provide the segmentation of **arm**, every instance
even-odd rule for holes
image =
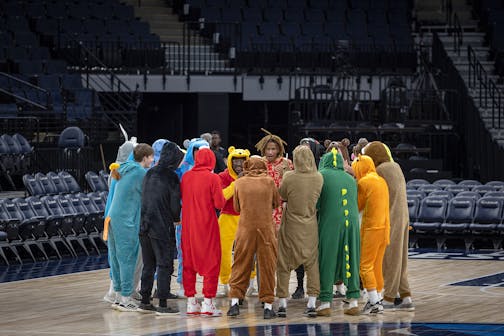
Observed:
[[[359,211],[362,211],[364,209],[366,201],[366,189],[362,179],[358,181],[358,193],[357,191],[358,199],[358,207]]]
[[[216,174],[212,174],[211,176],[212,180],[211,190],[214,207],[217,209],[221,209],[224,207],[226,200],[223,195],[222,187],[220,179]]]
[[[283,178],[281,182],[280,186],[278,189],[279,194],[281,198],[285,201],[289,200],[288,199],[288,185],[289,175],[291,174],[286,174]]]
[[[240,208],[239,195],[238,189],[235,189],[233,200],[233,206],[235,211],[239,213],[240,212]]]

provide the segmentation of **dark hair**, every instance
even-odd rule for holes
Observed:
[[[149,156],[154,154],[154,152],[153,148],[149,145],[145,143],[140,143],[134,148],[133,153],[135,162],[140,162],[142,161],[144,157]]]

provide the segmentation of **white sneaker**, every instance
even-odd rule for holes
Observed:
[[[199,315],[201,312],[201,306],[195,299],[194,302],[191,302],[191,300],[187,300],[187,310],[186,314],[189,315]]]
[[[373,305],[368,301],[361,312],[361,315],[369,315],[382,314],[384,309],[381,303],[379,302]]]
[[[246,296],[250,297],[253,296],[258,296],[258,290],[254,287],[253,286],[249,286],[246,292]]]
[[[229,292],[229,285],[227,284],[220,284],[216,296],[219,297],[227,297]]]
[[[213,301],[209,304],[208,304],[204,302],[203,303],[201,307],[201,315],[209,316],[211,317],[215,317],[222,316],[222,311],[216,308],[213,302]]]
[[[103,298],[104,301],[109,303],[111,304],[115,304],[116,302],[116,298],[118,293],[116,292],[107,292],[105,296]]]
[[[116,305],[116,309],[123,312],[136,312],[138,309],[138,305],[136,301],[130,296],[131,297],[121,297],[120,303]]]

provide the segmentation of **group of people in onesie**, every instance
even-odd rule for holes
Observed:
[[[405,181],[400,166],[394,162],[387,146],[377,141],[364,145],[359,141],[351,163],[345,145],[333,141],[320,157],[322,147],[314,138],[303,139],[293,151],[293,162],[286,158],[284,143],[280,137],[268,133],[255,145],[261,156],[251,156],[249,150],[228,147],[227,169],[218,174],[213,173],[218,158],[214,144],[200,138],[188,141],[186,152],[174,143],[164,139],[157,140],[152,146],[127,142],[120,147],[116,163],[110,166],[112,178],[105,216],[104,240],[108,238],[111,286],[104,298],[117,310],[159,314],[178,314],[176,306],[168,306],[167,301],[184,295],[187,299],[187,315],[222,316],[215,300],[217,294],[228,296],[230,300],[227,316],[234,317],[240,315],[240,306],[245,296],[255,294],[254,279],[258,279],[258,296],[264,307],[264,318],[287,317],[290,272],[296,269],[298,285],[292,299],[304,297],[303,277],[307,275],[306,292],[308,298],[304,316],[330,316],[332,312],[333,286],[337,284],[337,292],[344,295],[344,313],[349,315],[378,314],[386,310],[414,310],[407,274],[407,251],[409,223]],[[179,270],[177,279],[183,290],[178,297],[170,292],[170,279],[173,272],[173,249],[177,248]],[[196,300],[196,274],[203,277],[203,302]],[[141,269],[140,298],[134,297],[136,285],[135,270]],[[153,281],[157,274],[158,307],[152,304]],[[359,309],[360,296],[368,297]],[[276,312],[273,306],[275,295],[278,299]]]

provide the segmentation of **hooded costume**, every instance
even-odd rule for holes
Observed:
[[[357,200],[357,186],[354,178],[345,172],[342,155],[334,149],[322,157],[319,170],[323,177],[324,182],[318,204],[319,253],[320,285],[320,302],[331,302],[333,298],[333,284],[338,281],[343,281],[347,288],[346,297],[350,299],[357,299],[360,295],[360,280],[359,276],[360,248],[359,218]]]
[[[173,271],[173,264],[172,251],[175,246],[175,231],[174,222],[180,222],[180,183],[175,171],[182,160],[184,155],[175,143],[165,142],[159,157],[157,165],[153,167],[147,172],[143,182],[140,230],[140,241],[144,266],[142,272],[141,293],[145,303],[149,303],[152,290],[154,275],[157,266],[158,292],[159,299],[167,299],[170,292],[171,275]]]
[[[293,151],[294,171],[286,172],[279,190],[280,197],[287,202],[278,236],[277,288],[277,296],[282,299],[288,296],[290,272],[303,264],[308,276],[307,291],[308,296],[315,297],[319,295],[320,289],[318,257],[318,232],[316,212],[316,205],[322,188],[323,180],[322,176],[318,173],[313,154],[308,146],[300,145]]]
[[[235,211],[233,206],[234,184],[238,177],[237,173],[233,169],[233,159],[238,158],[248,159],[250,155],[249,150],[235,149],[232,145],[228,150],[229,154],[227,160],[227,169],[219,174],[226,203],[222,209],[218,220],[220,232],[222,257],[221,258],[220,275],[219,275],[221,284],[228,284],[231,272],[232,258],[232,249],[236,234],[239,218],[239,213]],[[254,273],[251,278],[255,277]]]
[[[120,176],[115,185],[113,198],[108,213],[110,227],[108,236],[109,258],[114,286],[114,290],[121,293],[122,296],[130,296],[134,289],[134,273],[138,255],[139,247],[139,240],[138,238],[140,219],[142,182],[146,171],[139,163],[132,160],[130,160],[120,165],[117,171]]]
[[[405,179],[402,170],[398,164],[392,160],[390,152],[384,143],[377,141],[373,141],[364,148],[365,154],[369,156],[373,159],[378,175],[384,178],[387,184],[389,192],[390,220],[390,243],[385,252],[383,263],[384,289],[384,298],[386,301],[393,302],[398,292],[401,298],[411,296],[407,270],[408,260],[409,224],[409,217],[407,200],[406,185]]]
[[[154,151],[154,159],[151,165],[151,167],[154,167],[158,162],[160,158],[161,154],[164,144],[168,143],[169,141],[170,140],[162,139],[157,139],[152,145],[152,147]],[[175,169],[178,168],[178,164],[175,168]]]
[[[182,163],[175,171],[181,181],[183,175],[194,167],[194,155],[193,151],[196,149],[205,148],[209,148],[208,142],[199,138],[195,138],[197,139],[193,139],[187,143],[187,150]],[[178,264],[177,281],[181,285],[183,281],[183,258],[181,244],[181,239],[182,229],[181,225],[176,225],[176,243]]]
[[[186,297],[194,297],[196,290],[195,285],[197,272],[204,277],[203,292],[205,298],[212,298],[216,296],[221,258],[221,249],[219,229],[215,209],[221,209],[225,203],[219,176],[212,172],[215,162],[215,156],[209,148],[202,148],[197,153],[194,167],[182,176],[181,188],[183,212],[182,221],[182,253],[184,257],[183,270],[183,283]]]
[[[383,288],[383,282],[382,263],[386,247],[389,243],[390,231],[389,206],[389,194],[387,185],[384,179],[377,174],[373,161],[368,155],[360,155],[352,164],[352,165],[358,184],[358,206],[360,211],[362,211],[361,234],[361,249],[360,274],[364,288],[371,290],[375,289],[379,293]]]
[[[240,213],[238,228],[236,234],[234,256],[230,281],[230,297],[243,299],[249,284],[250,273],[254,262],[254,255],[257,255],[260,276],[259,283],[259,301],[271,304],[274,300],[275,274],[277,255],[277,244],[274,223],[270,212],[280,205],[280,197],[274,182],[268,174],[266,168],[266,163],[260,158],[252,157],[243,164],[244,176],[235,181],[235,189],[233,202],[235,211]]]

